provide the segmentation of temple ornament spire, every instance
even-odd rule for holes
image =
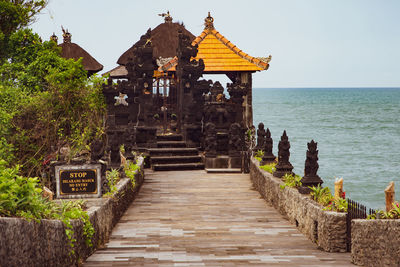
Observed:
[[[66,31],[63,27],[64,26],[61,26],[63,33],[63,42],[66,43],[71,43],[71,39],[72,35],[68,32],[68,28]]]
[[[214,19],[215,18],[211,17],[210,12],[208,12],[208,16],[205,19],[205,29],[213,30],[214,29],[214,25],[213,24]]]
[[[165,24],[166,23],[172,23],[172,16],[171,16],[169,11],[166,12],[168,13],[164,13],[158,14],[159,16],[164,17]]]
[[[58,39],[57,35],[53,32],[53,35],[50,36],[50,40],[56,42],[54,43],[58,44]]]

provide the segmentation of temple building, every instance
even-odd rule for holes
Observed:
[[[76,43],[72,43],[71,38],[72,38],[72,34],[62,28],[63,32],[63,42],[57,46],[61,47],[61,56],[64,58],[69,59],[71,58],[75,60],[82,58],[82,64],[84,68],[88,73],[88,77],[102,70],[103,66],[86,51]],[[58,37],[54,34],[49,38],[57,43],[58,43]]]
[[[249,55],[238,48],[214,28],[214,20],[209,13],[205,20],[205,29],[196,37],[185,28],[183,24],[173,22],[171,16],[168,12],[162,15],[165,21],[152,30],[148,30],[134,45],[121,55],[117,62],[119,66],[107,73],[111,82],[104,86],[103,91],[108,109],[106,127],[107,125],[108,148],[118,147],[122,144],[130,151],[141,151],[149,155],[151,165],[155,170],[200,168],[213,169],[227,168],[243,170],[246,155],[245,133],[253,126],[252,111],[252,73],[268,69],[271,58],[257,58]],[[224,74],[233,82],[226,85],[226,89],[217,81],[200,79],[205,74]],[[118,153],[110,151],[111,162],[118,163]]]

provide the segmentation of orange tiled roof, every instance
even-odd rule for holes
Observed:
[[[197,60],[201,58],[205,64],[205,73],[220,72],[243,71],[259,71],[268,69],[269,65],[268,63],[270,59],[262,59],[253,57],[242,51],[217,31],[213,25],[213,18],[209,15],[206,19],[206,26],[204,30],[192,43],[192,45],[198,45],[198,53],[196,57]],[[163,66],[161,66],[159,70],[167,71],[174,71],[177,63],[176,57]]]

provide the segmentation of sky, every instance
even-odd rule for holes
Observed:
[[[253,74],[253,87],[265,88],[284,87],[400,87],[400,1],[396,0],[251,0],[244,1],[208,0],[197,1],[187,0],[171,0],[167,1],[151,0],[144,1],[130,0],[49,0],[49,5],[30,27],[46,41],[54,33],[62,40],[61,24],[72,34],[72,42],[77,43],[105,67],[102,73],[116,67],[118,58],[138,40],[150,28],[154,28],[165,21],[158,15],[169,10],[174,22],[183,22],[187,29],[196,36],[200,34],[204,28],[204,19],[210,10],[216,30],[245,52],[254,57],[263,57],[272,56],[269,70]],[[219,74],[216,80],[226,83],[227,79]]]

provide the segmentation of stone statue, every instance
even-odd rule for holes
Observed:
[[[240,155],[240,151],[242,151],[242,134],[241,127],[239,123],[232,123],[229,130],[229,156],[239,157]]]
[[[129,122],[128,125],[128,127],[124,134],[125,136],[125,143],[124,141],[126,153],[127,155],[131,155],[131,153],[136,147],[136,130],[134,124],[135,123]]]
[[[308,194],[311,190],[307,187],[317,186],[322,184],[323,182],[321,178],[317,175],[317,172],[319,167],[318,160],[318,156],[317,143],[312,140],[311,142],[307,144],[308,148],[308,150],[306,154],[306,158],[305,165],[304,176],[301,180],[302,186],[298,189],[300,193],[304,194]]]
[[[288,141],[288,137],[286,133],[286,131],[284,131],[280,141],[278,145],[278,163],[276,166],[276,170],[273,175],[276,177],[280,178],[286,174],[292,174],[293,167],[291,163],[289,161],[290,153],[289,148],[290,150],[290,142]]]
[[[254,149],[256,153],[258,150],[262,150],[264,149],[265,139],[266,133],[264,128],[264,124],[262,122],[260,123],[259,123],[257,131],[257,144],[255,148]]]
[[[215,124],[209,122],[209,123],[206,124],[205,129],[205,151],[206,157],[216,157],[217,141],[217,133]]]
[[[120,138],[117,132],[114,132],[110,134],[108,132],[108,139],[109,137],[108,144],[108,149],[110,152],[110,158],[111,166],[119,168],[117,167],[119,167],[121,163],[120,150],[120,142],[119,138]]]

